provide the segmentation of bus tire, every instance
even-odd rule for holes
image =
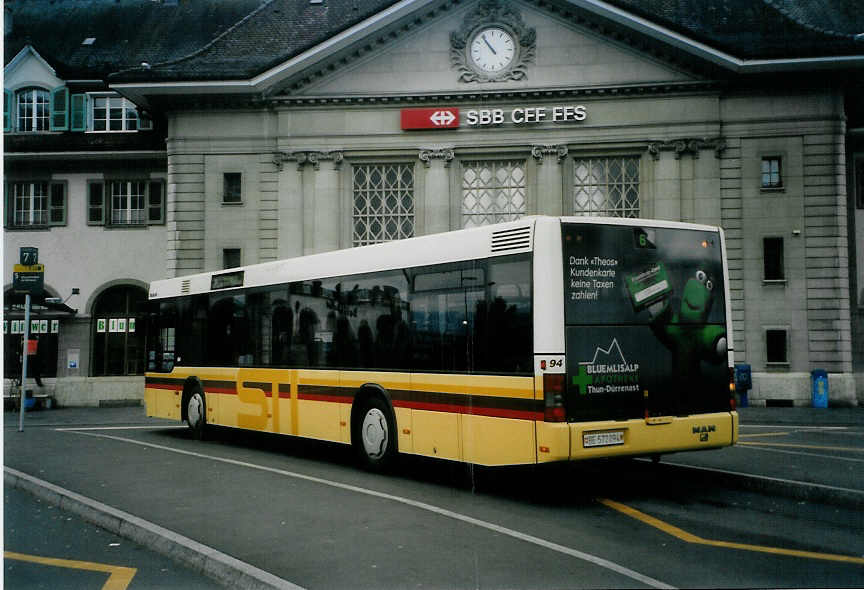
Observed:
[[[392,466],[397,453],[396,429],[395,420],[387,402],[378,396],[372,396],[361,402],[357,416],[352,422],[352,440],[355,451],[361,463],[367,468],[374,471],[384,471]]]
[[[206,427],[206,404],[205,397],[200,388],[194,387],[186,398],[185,409],[186,421],[194,439],[199,440],[203,440]]]

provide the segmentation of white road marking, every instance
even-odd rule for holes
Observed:
[[[399,503],[476,526],[585,561],[640,582],[654,588],[670,589],[675,587],[625,567],[612,561],[546,540],[443,508],[415,500],[356,486],[298,473],[227,458],[209,455],[111,435],[88,432],[78,432],[70,428],[67,432],[119,441],[180,454],[268,472]]]

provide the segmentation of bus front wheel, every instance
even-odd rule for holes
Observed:
[[[396,454],[396,428],[392,413],[387,403],[379,397],[371,397],[362,404],[358,417],[354,422],[352,437],[355,449],[362,463],[367,467],[373,470],[380,471],[384,470],[392,464]]]
[[[192,434],[195,439],[200,440],[204,439],[204,433],[206,426],[206,414],[205,399],[203,393],[197,389],[191,392],[186,401],[186,420]]]

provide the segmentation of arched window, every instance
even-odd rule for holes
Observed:
[[[98,298],[93,309],[93,352],[91,368],[92,376],[121,375],[138,375],[144,373],[144,326],[138,324],[139,317],[143,322],[147,292],[139,287],[123,285],[106,289]]]
[[[17,110],[16,125],[18,131],[25,132],[48,131],[50,120],[50,95],[48,91],[40,88],[25,88],[16,93]]]

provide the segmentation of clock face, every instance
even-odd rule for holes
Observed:
[[[469,45],[469,55],[471,63],[479,70],[485,73],[494,74],[507,69],[512,63],[516,55],[516,42],[514,36],[504,29],[497,27],[488,27],[482,29],[474,36]]]

